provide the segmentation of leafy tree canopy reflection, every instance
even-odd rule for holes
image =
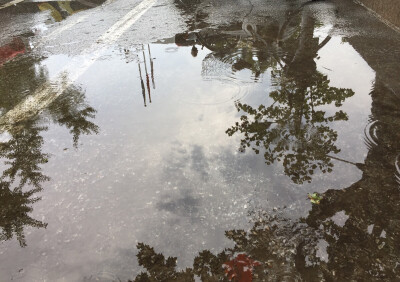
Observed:
[[[251,214],[252,226],[250,230],[231,229],[225,233],[226,237],[234,242],[234,247],[228,248],[217,254],[213,254],[210,250],[201,251],[194,259],[192,268],[186,271],[190,271],[204,281],[241,281],[231,277],[224,266],[241,254],[245,254],[249,260],[244,259],[241,261],[256,262],[260,265],[245,268],[252,269],[251,281],[400,281],[400,223],[400,198],[398,176],[398,159],[400,155],[400,141],[399,136],[400,128],[399,101],[383,83],[377,80],[371,95],[373,101],[372,106],[371,124],[367,125],[365,138],[369,151],[363,164],[359,167],[363,172],[360,180],[343,189],[329,189],[319,195],[319,203],[314,203],[306,218],[292,219],[287,216],[285,208],[274,211],[258,211]],[[146,254],[139,249],[138,257]],[[310,200],[304,195],[305,204]],[[166,281],[153,279],[144,281]],[[235,271],[239,276],[240,268]],[[178,271],[175,267],[172,271]],[[147,269],[147,265],[142,265]]]
[[[274,89],[269,95],[272,103],[259,105],[256,109],[250,105],[238,102],[236,106],[238,110],[243,112],[240,121],[226,131],[229,136],[239,133],[243,134],[240,147],[242,152],[250,146],[257,154],[263,152],[267,165],[279,160],[283,164],[285,173],[296,183],[310,182],[316,169],[326,172],[331,171],[333,165],[328,154],[337,154],[340,150],[335,144],[338,136],[336,131],[331,128],[331,122],[347,120],[347,115],[341,110],[332,113],[327,111],[328,105],[331,112],[333,106],[340,107],[347,98],[355,95],[352,90],[330,86],[327,76],[318,71],[316,61],[319,52],[331,39],[329,33],[323,38],[317,37],[315,31],[321,24],[312,8],[313,2],[292,6],[281,17],[260,13],[251,5],[240,23],[236,17],[228,23],[217,28],[203,28],[196,32],[177,34],[174,41],[179,45],[200,45],[212,51],[203,61],[202,75],[210,78],[233,74],[244,69],[251,70],[254,81],[258,81],[261,75],[267,71],[271,73],[270,79]],[[232,73],[226,69],[231,68]]]
[[[1,229],[0,240],[10,240],[15,235],[21,247],[26,247],[26,242],[24,232],[23,233],[25,227],[29,226],[37,228],[46,228],[47,224],[29,217],[29,213],[34,209],[30,206],[41,199],[37,197],[32,198],[34,194],[40,190],[38,188],[29,190],[28,192],[23,192],[20,187],[12,188],[10,183],[5,181],[0,181],[0,231]]]
[[[72,136],[74,148],[78,146],[78,142],[81,135],[97,134],[100,128],[90,120],[95,118],[96,110],[87,104],[84,93],[81,88],[73,85],[65,90],[63,94],[58,97],[39,115],[28,113],[20,119],[11,121],[6,120],[1,126],[1,133],[4,141],[0,143],[0,157],[4,165],[0,180],[0,240],[10,240],[15,235],[21,247],[26,246],[24,227],[46,228],[47,224],[33,219],[29,215],[33,210],[32,205],[41,198],[33,196],[42,190],[43,184],[51,179],[42,170],[42,166],[48,162],[51,156],[43,151],[44,138],[42,136],[44,132],[48,130],[48,126],[43,126],[50,120],[57,124],[68,128]],[[27,58],[20,69],[16,72],[12,62],[7,64],[0,68],[0,75],[8,79],[0,79],[0,108],[5,113],[13,109],[40,85],[46,82],[48,74],[45,69],[38,64],[38,58]]]
[[[329,122],[347,120],[347,114],[340,110],[330,115],[317,107],[333,104],[337,107],[341,106],[345,99],[355,94],[352,90],[333,87],[329,86],[329,81],[326,76],[318,72],[313,73],[312,82],[305,87],[300,87],[293,79],[284,76],[282,70],[273,72],[273,77],[279,84],[280,88],[270,93],[273,102],[270,106],[260,105],[257,109],[242,103],[236,104],[238,110],[245,113],[236,124],[225,132],[230,136],[241,132],[243,136],[240,148],[241,152],[250,146],[256,154],[263,152],[267,164],[272,164],[275,160],[282,161],[285,172],[295,183],[311,182],[311,176],[317,168],[324,172],[330,172],[333,166],[329,154],[340,152],[335,143],[338,133],[329,127]]]
[[[332,220],[329,212],[320,212],[333,204],[330,200],[336,197],[331,195],[337,192],[339,197],[343,192],[339,190],[329,191],[326,196],[329,200],[322,200],[320,205],[314,205],[319,212],[313,210],[308,217],[300,221],[287,218],[284,214],[284,210],[270,213],[262,211],[253,214],[253,227],[249,230],[231,230],[226,232],[225,236],[234,242],[234,247],[225,249],[216,255],[206,249],[197,254],[193,261],[193,266],[184,270],[178,270],[176,264],[177,258],[165,258],[162,253],[156,253],[152,247],[141,243],[137,246],[139,251],[137,255],[139,263],[146,270],[136,277],[134,281],[193,281],[198,278],[203,281],[348,281],[353,279],[363,281],[394,281],[400,278],[400,271],[397,266],[398,262],[398,251],[396,247],[399,242],[393,232],[387,233],[385,238],[368,230],[362,226],[358,226],[354,220],[363,214],[351,215],[344,225],[339,225]]]
[[[67,127],[73,137],[74,148],[78,146],[79,137],[83,134],[89,135],[98,133],[100,128],[89,119],[95,119],[96,110],[85,102],[85,96],[81,89],[77,87],[70,87],[50,105],[48,110],[54,121],[63,126]]]

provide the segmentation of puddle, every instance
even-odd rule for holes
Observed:
[[[398,73],[399,35],[372,17],[365,16],[360,7],[349,3],[298,2],[285,5],[244,1],[237,4],[182,0],[168,8],[185,24],[185,30],[176,29],[175,36],[165,38],[161,35],[151,43],[139,44],[123,37],[110,46],[101,45],[79,55],[57,52],[40,56],[41,52],[18,54],[18,38],[0,48],[0,54],[7,54],[0,67],[0,155],[2,159],[0,183],[0,276],[20,280],[115,281],[133,279],[154,279],[160,281],[229,280],[233,281],[298,280],[395,280],[399,278],[399,226],[400,80],[392,73]],[[57,2],[72,8],[87,2]],[[33,39],[28,36],[22,40],[27,46]],[[397,46],[393,53],[386,52],[389,46]]]

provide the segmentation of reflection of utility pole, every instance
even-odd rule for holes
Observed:
[[[138,64],[139,70],[141,82],[142,93],[144,101],[144,105],[145,107],[147,106],[146,103],[146,99],[145,90],[144,83],[142,77],[140,65],[139,61]]]
[[[149,43],[148,45],[149,57],[150,61],[151,71],[151,77],[152,81],[153,89],[155,89],[154,74],[153,61],[153,57],[152,59]]]
[[[149,96],[149,100],[151,104],[150,86],[149,76],[148,74],[146,61],[145,57],[144,48],[142,44],[143,51],[142,49],[144,61],[144,63],[146,75],[146,82]]]

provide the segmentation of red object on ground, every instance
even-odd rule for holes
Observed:
[[[11,60],[17,56],[17,55],[25,53],[26,50],[23,41],[19,38],[14,38],[10,43],[3,46],[0,46],[0,67],[6,62]]]
[[[225,272],[228,278],[229,279],[234,281],[243,282],[252,282],[253,276],[253,271],[255,266],[257,266],[261,265],[261,263],[252,259],[245,254],[238,254],[237,257],[229,261],[224,263],[223,266],[225,268]]]

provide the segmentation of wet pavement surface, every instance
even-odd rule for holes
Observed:
[[[205,1],[198,0],[86,1],[23,1],[9,5],[0,1],[0,153],[1,161],[0,197],[0,281],[200,281],[398,281],[400,277],[400,34],[382,23],[360,6],[348,1]]]

